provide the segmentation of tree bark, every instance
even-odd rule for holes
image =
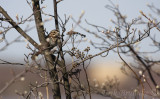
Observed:
[[[63,40],[61,42],[61,39],[59,43],[61,44],[58,44],[60,52],[59,50],[59,52],[61,59],[62,66],[60,67],[64,68],[62,70],[63,79],[64,83],[64,87],[66,98],[67,99],[71,99],[71,94],[69,81],[68,76],[67,70],[65,66],[66,66],[65,63],[65,61],[63,52],[62,43],[63,45]],[[54,12],[55,24],[56,30],[60,31],[59,30],[58,15],[57,10],[57,1],[55,0],[53,0],[54,6]],[[62,37],[63,38],[63,34]]]
[[[49,54],[50,50],[46,48],[50,45],[46,42],[45,34],[44,29],[44,28],[42,20],[41,12],[40,7],[39,0],[32,0],[33,5],[33,9],[35,21],[38,34],[40,43],[41,43],[41,48],[44,49],[45,49],[44,52],[44,54],[46,62],[46,66],[48,67],[51,80],[52,80],[53,86],[52,90],[53,94],[53,98],[56,99],[61,99],[60,87],[59,86],[58,80],[58,76],[55,64],[54,63],[55,60],[53,60],[51,54]]]

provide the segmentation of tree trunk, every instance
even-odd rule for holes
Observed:
[[[59,86],[58,80],[58,76],[56,68],[54,62],[56,60],[52,59],[51,53],[50,55],[49,52],[50,50],[46,48],[49,46],[47,42],[46,41],[45,35],[44,28],[42,21],[41,13],[40,8],[39,0],[32,0],[33,5],[33,9],[35,20],[37,30],[39,38],[39,42],[40,40],[42,50],[44,50],[43,54],[44,54],[46,62],[46,65],[48,68],[50,76],[51,81],[52,79],[53,89],[52,87],[53,97],[55,99],[61,99],[60,87]]]

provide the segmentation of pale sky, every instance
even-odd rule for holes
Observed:
[[[105,8],[105,5],[109,4],[108,0],[64,0],[63,2],[59,3],[58,7],[59,15],[63,18],[64,14],[68,15],[66,16],[72,15],[77,20],[82,11],[85,11],[85,14],[82,20],[82,26],[87,27],[94,30],[94,29],[88,26],[84,21],[84,19],[86,19],[91,23],[106,27],[107,28],[111,26],[111,24],[110,19],[114,19],[115,18],[112,12]],[[113,4],[118,4],[121,12],[127,15],[129,21],[133,18],[137,17],[140,15],[139,11],[141,10],[146,13],[149,14],[151,11],[145,5],[154,3],[153,4],[158,7],[160,3],[160,0],[111,0],[115,3]],[[19,17],[23,16],[25,18],[29,16],[32,12],[31,8],[30,8],[26,2],[26,0],[0,0],[0,6],[2,6],[14,20],[16,19],[16,15],[17,13]],[[0,52],[0,58],[4,59],[5,60],[9,60],[7,59],[14,61],[14,60],[19,61],[23,61],[24,54],[28,54],[29,50],[25,48],[26,44],[27,43],[14,43],[14,44],[8,47],[6,51]],[[53,4],[52,0],[45,0],[45,1],[42,6],[46,6],[45,12],[53,15]],[[10,41],[14,40],[12,39],[19,35],[13,28],[12,30],[11,30],[7,33],[6,38]],[[45,24],[45,28],[49,31],[53,29],[54,29],[54,20],[51,21],[46,23]],[[35,29],[27,33],[29,33],[37,42],[39,42],[38,41]],[[28,23],[20,26],[24,29],[26,26],[28,24],[31,26],[34,26],[34,22],[30,23]],[[74,23],[71,20],[67,26],[68,30],[71,29],[72,25],[70,24]],[[84,47],[91,46],[88,43],[80,45],[80,47]],[[112,53],[105,59],[109,59],[112,57],[113,59]],[[94,54],[98,52],[98,50],[96,50],[92,52]],[[87,34],[88,39],[89,39],[93,36],[91,36]],[[78,28],[75,28],[78,30],[84,32],[84,31]],[[0,47],[2,47],[4,43],[0,43]]]

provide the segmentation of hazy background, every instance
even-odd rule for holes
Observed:
[[[115,18],[112,12],[105,8],[106,4],[110,4],[108,0],[65,0],[59,4],[58,5],[58,12],[59,16],[63,19],[65,13],[68,17],[70,15],[77,20],[82,11],[85,11],[84,18],[83,16],[81,26],[86,27],[91,30],[96,31],[95,29],[87,25],[84,20],[88,20],[88,22],[108,28],[111,27],[115,27],[111,24],[110,20]],[[120,62],[119,57],[115,54],[111,52],[106,58],[97,57],[92,60],[92,62],[91,66],[96,68],[91,68],[90,71],[94,71],[94,73],[91,73],[93,79],[97,79],[103,82],[103,79],[105,79],[107,75],[112,77],[117,76],[120,81],[123,82],[122,85],[128,83],[127,81],[132,81],[121,73],[119,69],[121,65]],[[141,9],[144,13],[148,14],[151,12],[147,6],[145,5],[149,4],[153,4],[152,3],[157,7],[159,6],[160,2],[160,0],[112,0],[114,4],[119,5],[120,11],[128,17],[127,20],[131,20],[141,15],[139,12]],[[16,20],[17,13],[19,17],[24,17],[24,19],[31,15],[32,14],[32,10],[28,5],[25,0],[0,0],[0,6],[2,6],[13,19]],[[24,63],[24,54],[28,54],[30,51],[25,47],[27,43],[25,42],[21,42],[23,43],[15,43],[7,47],[6,51],[1,51],[0,54],[0,59],[7,60],[13,62],[19,62]],[[84,32],[84,31],[77,27],[76,30],[81,32],[82,33],[87,35],[87,42],[81,44],[77,47],[84,49],[87,45],[91,47],[91,54],[95,54],[99,52],[100,51],[95,49],[90,45],[88,44],[89,40],[93,40],[94,37]],[[12,78],[10,71],[11,67],[8,68],[7,67],[5,72],[0,71],[0,86],[2,87],[6,81],[7,81],[11,78]],[[45,0],[43,4],[41,5],[46,7],[44,11],[49,14],[53,14],[53,4],[52,0]],[[10,42],[19,35],[16,30],[12,29],[6,35],[6,39]],[[54,21],[53,19],[50,21],[45,23],[44,25],[48,32],[54,29]],[[27,33],[31,36],[39,43],[36,32],[37,34],[35,27],[34,29],[28,32]],[[30,27],[35,26],[35,22],[30,22],[30,23],[20,25],[24,30],[28,24]],[[67,30],[70,30],[72,27],[73,21],[70,21],[67,26]],[[4,42],[0,42],[0,48],[4,46]],[[18,67],[12,67],[12,68],[16,70],[20,68]],[[145,48],[152,50],[151,47],[147,46]],[[127,62],[132,62],[132,60],[128,59]],[[43,15],[43,19],[46,19],[47,17]],[[160,54],[159,52],[155,57],[158,57]],[[146,45],[150,41],[145,41]],[[0,64],[0,68],[5,66]],[[24,39],[23,37],[22,40]],[[9,74],[4,74],[7,73]]]
[[[58,7],[58,13],[60,17],[64,18],[64,14],[68,15],[66,16],[72,15],[77,20],[83,9],[85,12],[85,14],[82,20],[82,21],[81,25],[91,30],[96,31],[95,29],[87,25],[84,21],[84,19],[88,20],[88,22],[98,25],[103,26],[107,28],[111,27],[115,27],[111,24],[110,20],[115,18],[112,12],[105,8],[106,4],[110,4],[108,0],[65,0],[59,4]],[[127,20],[130,20],[139,16],[140,16],[139,10],[140,12],[140,10],[144,11],[144,13],[148,14],[151,12],[147,6],[145,5],[154,3],[153,4],[158,7],[160,3],[160,1],[158,0],[112,0],[115,4],[119,5],[120,10],[123,14],[128,16]],[[0,4],[15,21],[17,13],[19,17],[23,17],[24,19],[31,15],[32,11],[32,10],[28,5],[25,0],[0,0]],[[15,61],[23,62],[24,52],[26,55],[29,51],[29,50],[25,48],[26,44],[26,42],[22,43],[15,43],[8,47],[7,50],[0,52],[0,57],[4,59]],[[42,6],[46,6],[45,12],[53,15],[53,4],[52,0],[46,0],[43,4]],[[6,38],[9,41],[11,41],[20,34],[14,29],[12,29],[7,33]],[[50,32],[53,28],[54,30],[54,21],[53,19],[50,21],[45,23],[45,27],[48,32]],[[38,42],[37,35],[35,29],[32,30],[27,33],[30,35]],[[23,25],[20,25],[24,30],[28,24],[30,27],[35,26],[34,22],[30,22],[32,23],[27,23]],[[92,38],[94,38],[92,36],[87,34],[82,30],[80,28],[76,28],[76,30],[80,31],[85,34],[87,35],[88,41]],[[117,58],[113,57],[115,56],[111,54],[105,59],[113,60],[117,60]],[[67,26],[68,31],[72,28],[72,24],[75,24],[71,20]],[[80,44],[80,47],[85,48],[87,45],[91,47],[87,42],[84,44]],[[93,49],[92,54],[99,52],[93,48],[90,49]],[[3,45],[3,41],[0,45],[1,48]],[[46,19],[45,15],[44,17],[43,15],[43,19]]]

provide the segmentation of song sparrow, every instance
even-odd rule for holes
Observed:
[[[49,46],[54,47],[58,45],[58,41],[60,37],[59,31],[55,30],[52,30],[48,35],[46,38],[46,41],[51,45]]]

